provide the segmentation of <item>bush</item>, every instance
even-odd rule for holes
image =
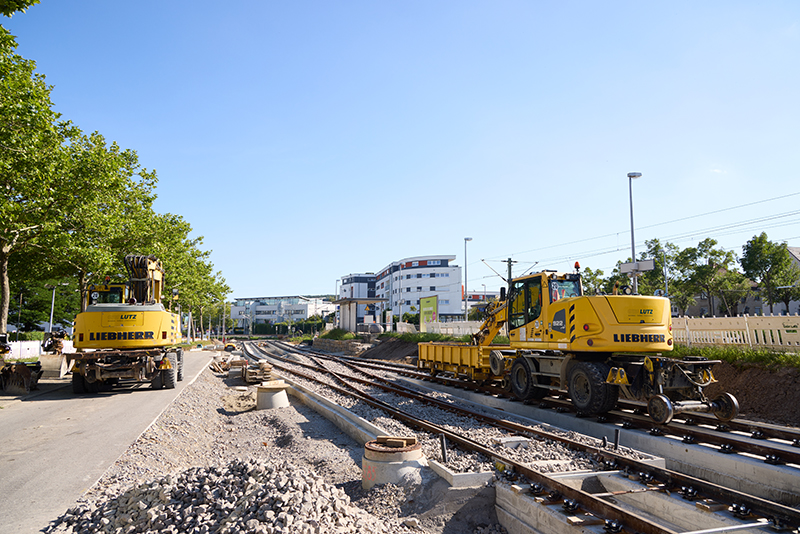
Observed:
[[[676,358],[682,358],[686,356],[701,356],[710,359],[724,361],[735,365],[756,364],[768,367],[791,367],[800,368],[800,356],[796,353],[776,352],[761,348],[755,349],[732,347],[691,347],[676,343],[672,352],[664,354]]]
[[[333,329],[325,332],[318,337],[325,339],[338,340],[348,340],[356,338],[354,334],[346,330],[338,328]]]
[[[12,332],[8,334],[8,341],[43,341],[45,332],[41,331],[34,331],[30,332]]]

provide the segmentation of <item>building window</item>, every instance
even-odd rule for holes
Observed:
[[[422,291],[422,287],[418,286],[417,287],[417,291],[420,292]]]
[[[427,263],[427,265],[432,266],[437,265],[441,265],[441,260],[429,260]]]
[[[422,274],[420,272],[418,275],[417,273],[417,278],[422,278]]]
[[[406,279],[411,279],[412,275],[408,274],[406,275]]]
[[[447,299],[443,300],[439,300],[439,304],[444,305],[449,305],[449,300],[445,300]]]
[[[411,301],[410,300],[406,300],[405,303],[405,305],[411,305]]]
[[[429,290],[432,291],[436,291],[436,290],[435,286],[430,286]]]
[[[414,261],[413,263],[412,261],[412,267],[417,267],[419,266],[419,262],[418,261]]]
[[[411,291],[411,287],[407,287],[406,290],[406,292],[410,292]]]

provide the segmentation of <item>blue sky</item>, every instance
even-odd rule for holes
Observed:
[[[142,165],[159,173],[157,211],[181,214],[190,223],[233,290],[231,297],[332,293],[340,275],[376,271],[403,257],[437,254],[453,255],[464,265],[464,236],[472,237],[468,250],[469,289],[498,290],[502,282],[481,260],[504,273],[503,258],[518,260],[515,275],[531,267],[570,270],[574,262],[607,272],[630,255],[630,219],[627,172],[643,173],[633,184],[636,248],[643,251],[645,239],[660,238],[686,248],[709,236],[739,255],[745,241],[764,230],[772,240],[800,245],[800,2],[786,2],[378,1],[113,2],[96,0],[42,0],[41,4],[2,22],[17,38],[19,54],[35,61],[51,86],[56,109],[86,132],[99,131],[108,140],[137,151]]]

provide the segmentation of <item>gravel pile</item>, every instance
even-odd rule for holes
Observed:
[[[199,534],[213,533],[228,534],[244,532],[255,534],[299,533],[316,534],[324,532],[349,533],[373,532],[378,533],[398,532],[385,522],[350,504],[350,498],[343,490],[329,484],[311,471],[286,463],[235,460],[223,468],[196,468],[185,471],[174,477],[168,476],[153,482],[139,485],[99,505],[84,505],[69,510],[47,533],[76,533],[81,532],[128,533],[147,532]]]
[[[361,487],[361,459],[364,448],[319,414],[292,400],[291,407],[256,411],[254,388],[242,393],[230,387],[242,385],[240,380],[226,380],[206,370],[184,391],[73,507],[44,530],[51,534],[108,532],[189,533],[214,533],[230,526],[230,532],[280,532],[301,532],[304,522],[311,532],[386,532],[390,534],[454,534],[501,531],[492,510],[454,510],[437,503],[442,489],[423,485],[412,488],[384,485],[365,492]],[[326,524],[326,516],[311,521],[292,517],[291,524],[284,523],[294,502],[280,508],[268,523],[257,516],[262,510],[265,518],[274,502],[262,502],[280,483],[270,473],[293,473],[290,480],[310,487],[302,495],[314,496],[314,487],[330,489],[329,504],[346,525]],[[250,499],[246,514],[238,515],[231,524],[219,518],[218,510],[234,511]],[[247,488],[251,476],[259,486]],[[262,470],[261,476],[248,475],[252,470]],[[214,495],[216,485],[223,489]]]

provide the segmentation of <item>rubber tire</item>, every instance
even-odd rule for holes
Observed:
[[[102,391],[104,385],[102,381],[89,382],[84,380],[87,393],[96,394]]]
[[[513,394],[520,400],[538,400],[544,398],[549,393],[548,389],[536,387],[538,377],[534,377],[532,373],[538,371],[535,362],[523,357],[517,357],[512,365],[511,372],[511,386]]]
[[[157,390],[163,388],[163,371],[157,371],[151,381],[151,388]]]
[[[178,364],[177,353],[171,352],[166,354],[172,368],[169,369],[161,370],[163,382],[164,389],[174,389],[176,386],[176,381],[178,370]]]
[[[184,351],[180,347],[177,351],[178,364],[177,379],[179,382],[184,380]]]
[[[577,361],[573,365],[569,375],[569,391],[572,403],[578,411],[590,415],[606,413],[615,407],[619,394],[619,387],[605,383],[610,368],[607,364],[598,362]]]
[[[493,376],[499,377],[503,376],[505,369],[505,365],[503,353],[497,350],[495,350],[490,352],[490,369]]]
[[[87,393],[85,379],[80,373],[72,372],[72,390],[74,394],[83,394]]]

